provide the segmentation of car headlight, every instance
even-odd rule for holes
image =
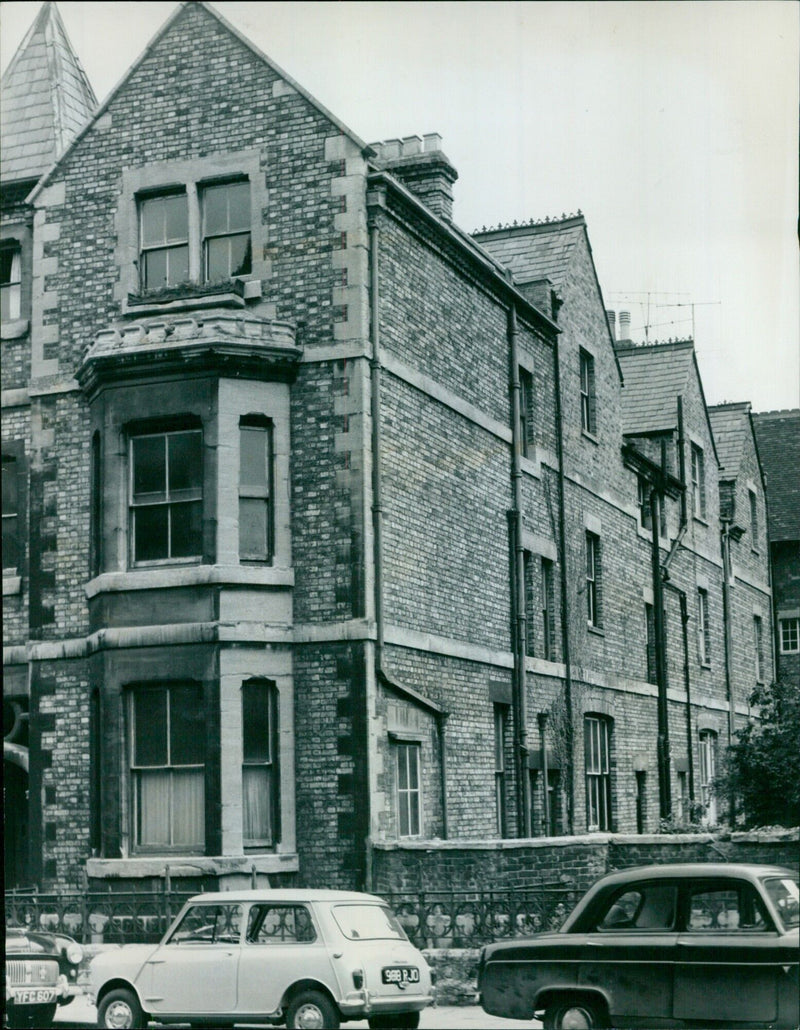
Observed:
[[[66,956],[69,962],[74,965],[80,964],[84,956],[83,948],[76,942],[72,942],[66,949]]]

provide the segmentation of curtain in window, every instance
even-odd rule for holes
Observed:
[[[202,769],[177,772],[159,770],[138,773],[138,790],[139,844],[144,846],[201,845],[204,840],[204,778]]]
[[[268,841],[272,839],[271,811],[271,770],[263,767],[245,766],[242,771],[243,775],[243,831],[245,841]]]

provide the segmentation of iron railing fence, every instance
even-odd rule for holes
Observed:
[[[396,913],[411,941],[419,948],[446,947],[461,948],[474,947],[515,936],[528,936],[537,932],[559,929],[581,895],[575,888],[558,884],[544,884],[531,887],[410,892],[380,892]]]
[[[490,942],[559,928],[580,896],[575,888],[558,884],[544,884],[531,887],[513,888],[380,892],[393,909],[412,942],[421,948],[456,948],[477,947]],[[148,890],[108,891],[81,891],[53,893],[10,891],[5,894],[5,914],[7,924],[66,933],[82,943],[151,943],[160,939],[186,900],[202,891],[176,889],[166,881]]]

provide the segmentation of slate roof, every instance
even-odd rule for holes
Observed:
[[[708,407],[708,412],[720,466],[720,479],[733,479],[738,476],[746,434],[750,432],[750,402],[741,402]]]
[[[38,179],[60,155],[90,117],[97,104],[93,90],[72,47],[55,3],[45,2],[4,74],[0,86],[0,177],[4,182]]]
[[[769,539],[774,541],[800,540],[800,409],[753,413],[753,421],[760,460],[765,474],[768,509]]]
[[[473,238],[495,259],[511,271],[516,283],[523,284],[548,278],[557,290],[563,285],[574,248],[586,234],[585,217],[578,215],[567,217],[558,221],[538,222],[531,225],[513,226],[473,233]]]
[[[663,344],[639,345],[616,344],[616,353],[625,379],[621,397],[623,413],[623,434],[638,435],[670,431],[677,428],[677,397],[685,393],[689,377],[694,365],[694,345],[690,340]]]

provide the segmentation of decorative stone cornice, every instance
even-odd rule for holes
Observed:
[[[302,356],[302,348],[296,346],[294,326],[287,322],[261,319],[225,310],[211,310],[191,316],[182,313],[130,324],[117,324],[100,331],[86,351],[76,377],[89,397],[103,384],[151,375],[158,376],[178,371],[183,375],[211,370],[246,378],[292,379]]]

